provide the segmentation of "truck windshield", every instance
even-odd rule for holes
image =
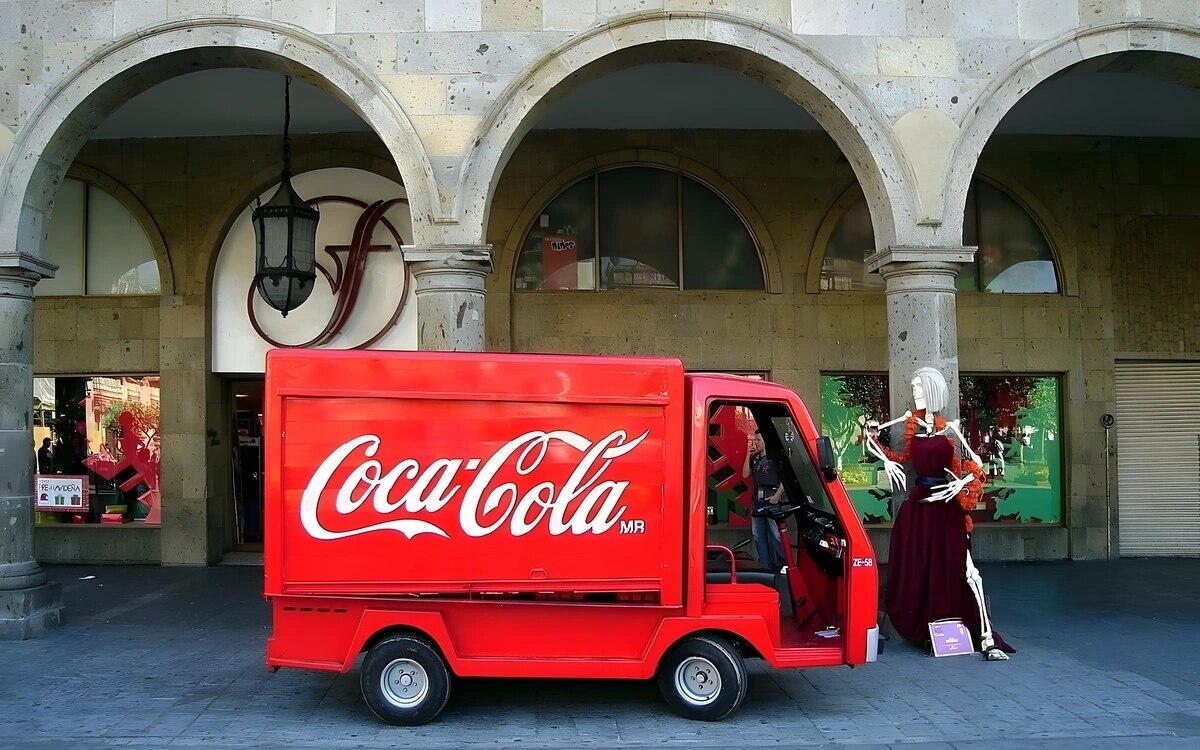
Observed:
[[[790,416],[771,416],[771,423],[777,436],[780,440],[800,488],[810,504],[822,511],[833,514],[834,509],[825,489],[825,485],[818,473],[808,451],[802,441],[801,433]],[[788,498],[794,502],[803,498]]]

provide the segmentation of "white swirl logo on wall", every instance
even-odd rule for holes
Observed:
[[[288,344],[277,340],[267,333],[257,319],[254,303],[258,284],[251,282],[247,295],[247,316],[256,333],[265,341],[277,348],[312,348],[328,344],[341,333],[356,305],[363,283],[370,251],[390,251],[388,245],[373,245],[371,239],[377,226],[382,223],[393,237],[397,252],[404,243],[402,236],[385,214],[391,207],[408,203],[407,197],[376,201],[368,205],[365,201],[346,196],[324,195],[306,202],[314,208],[326,203],[350,204],[362,208],[362,214],[356,223],[351,244],[347,246],[325,245],[324,250],[333,264],[332,272],[316,259],[315,267],[326,279],[335,297],[334,306],[329,318],[322,330],[310,339],[301,343]],[[355,349],[368,348],[388,333],[398,320],[405,304],[405,297],[402,291],[399,300],[390,317],[379,330],[366,340],[351,347]],[[349,251],[344,266],[336,251]]]
[[[321,463],[302,494],[300,515],[303,527],[314,539],[333,540],[378,531],[393,530],[410,539],[424,533],[449,538],[447,530],[426,519],[409,517],[393,519],[336,532],[323,526],[317,514],[331,478],[360,448],[363,460],[354,467],[336,494],[334,509],[339,516],[352,517],[369,499],[376,514],[434,514],[446,507],[464,487],[459,474],[478,471],[463,492],[458,514],[459,528],[470,537],[487,537],[507,523],[512,537],[524,536],[545,522],[551,536],[601,534],[614,527],[627,509],[620,501],[630,482],[626,480],[602,479],[614,461],[634,451],[649,434],[649,430],[630,440],[625,430],[618,430],[595,442],[568,430],[528,432],[509,441],[487,459],[438,458],[423,468],[416,459],[404,459],[386,471],[374,457],[382,443],[377,435],[363,435],[343,443]],[[555,439],[580,452],[580,459],[561,487],[550,481],[539,482],[523,492],[514,481],[495,483],[496,474],[515,456],[515,474],[527,477],[541,465]],[[396,483],[402,479],[413,482],[397,500],[391,497]],[[488,524],[482,518],[499,510],[499,519]],[[577,506],[568,514],[568,507],[578,500]]]

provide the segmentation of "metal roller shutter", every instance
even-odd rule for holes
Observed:
[[[1200,363],[1118,362],[1116,366],[1116,416],[1120,554],[1124,556],[1200,556]]]

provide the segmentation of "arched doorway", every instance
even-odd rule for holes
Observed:
[[[232,535],[224,509],[230,486],[229,433],[221,427],[228,417],[229,382],[211,374],[208,276],[223,232],[243,206],[230,213],[230,185],[265,187],[264,172],[278,174],[284,74],[294,76],[293,93],[300,92],[292,135],[297,162],[316,167],[338,166],[337,150],[365,152],[405,194],[415,209],[407,240],[429,229],[435,201],[427,160],[410,124],[387,90],[349,58],[300,29],[253,21],[229,24],[195,20],[144,30],[96,53],[53,91],[18,134],[0,179],[7,194],[22,196],[0,206],[4,243],[35,259],[43,255],[42,235],[66,170],[101,167],[144,205],[151,222],[161,228],[170,268],[163,281],[164,296],[146,304],[105,306],[87,296],[54,303],[60,309],[102,311],[100,337],[74,345],[72,356],[88,360],[72,366],[72,372],[120,375],[152,370],[162,387],[162,525],[125,523],[73,560],[182,563],[216,562]],[[169,90],[189,75],[225,81],[204,110],[203,86],[186,82],[181,99],[194,109],[182,133],[165,125],[145,130],[159,116],[122,119],[122,107],[136,109],[139,95],[151,95],[161,83]],[[254,86],[245,79],[228,82],[240,72],[266,75],[270,92],[229,108],[229,91]],[[266,112],[265,124],[253,125],[243,118],[231,133],[219,128],[256,110]],[[314,122],[303,99],[310,94],[320,113],[337,113],[329,123]],[[53,350],[35,368],[50,375],[61,370]],[[58,560],[53,545],[38,543],[39,553]],[[127,364],[136,352],[140,365]],[[346,115],[354,124],[339,126]]]
[[[1052,527],[1024,528],[1026,542],[1066,549],[1071,557],[1098,557],[1200,554],[1200,466],[1197,462],[1197,435],[1186,415],[1200,396],[1196,383],[1197,314],[1191,301],[1200,277],[1193,250],[1197,224],[1192,186],[1200,144],[1200,60],[1171,50],[1195,48],[1196,32],[1149,23],[1092,29],[1047,46],[993,85],[964,126],[949,175],[947,210],[963,216],[969,172],[991,170],[1015,182],[1053,218],[1066,295],[1050,301],[1031,298],[996,312],[983,299],[962,296],[963,315],[976,321],[962,341],[963,369],[1051,376],[1062,391],[1059,436],[1064,457],[1063,519]]]

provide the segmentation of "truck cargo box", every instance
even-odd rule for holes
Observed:
[[[481,597],[513,594],[648,597],[668,607],[682,602],[684,375],[678,360],[539,355],[463,354],[450,358],[432,353],[274,350],[268,354],[264,429],[283,438],[266,443],[266,595],[393,596],[427,595]]]

